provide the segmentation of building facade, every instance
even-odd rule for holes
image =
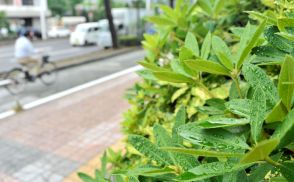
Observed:
[[[0,11],[5,12],[6,16],[9,20],[11,30],[13,31],[19,29],[19,28],[24,26],[28,27],[32,27],[36,29],[41,31],[42,27],[44,24],[44,22],[42,22],[42,16],[45,16],[45,21],[51,14],[47,6],[47,0],[0,0]]]

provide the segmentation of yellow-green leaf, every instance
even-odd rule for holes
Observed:
[[[155,71],[157,72],[153,72],[154,76],[160,80],[174,83],[194,83],[194,80],[190,78],[183,75],[168,71]]]
[[[157,16],[151,16],[153,17],[148,17],[147,20],[152,23],[162,26],[176,26],[176,23],[168,18]]]
[[[201,49],[201,58],[205,60],[208,58],[211,48],[211,34],[212,33],[208,32],[203,42]]]
[[[218,58],[223,65],[230,70],[231,70],[235,67],[234,66],[231,59],[231,52],[227,45],[226,44],[222,39],[217,36],[213,36],[212,41],[212,47]]]
[[[294,109],[292,109],[288,114],[285,119],[281,124],[275,131],[272,137],[272,138],[276,138],[280,140],[280,144],[279,144],[278,148],[281,148],[286,146],[292,142],[293,142],[294,130]]]
[[[190,49],[193,53],[195,56],[199,57],[199,46],[196,38],[193,33],[189,32],[188,32],[185,39],[185,47]]]
[[[167,69],[163,68],[162,68],[154,64],[149,63],[145,61],[140,61],[137,63],[143,66],[143,67],[152,71],[163,71]]]
[[[267,115],[266,119],[266,123],[270,123],[284,120],[284,119],[288,112],[287,109],[282,102],[282,100],[280,100],[274,107],[271,112]]]
[[[275,138],[273,139],[265,140],[257,144],[252,150],[245,154],[245,156],[241,159],[240,163],[251,163],[253,162],[265,160],[276,147],[279,143],[279,140]]]
[[[278,91],[283,103],[289,111],[291,109],[292,103],[292,98],[294,90],[294,85],[288,84],[284,84],[284,82],[294,82],[294,58],[291,56],[287,55],[282,66],[280,73],[278,87]]]
[[[266,20],[262,21],[264,22],[261,22],[254,32],[253,35],[249,35],[250,28],[246,28],[243,33],[242,35],[247,36],[243,38],[246,40],[246,45],[238,51],[237,68],[239,69],[242,65],[245,60],[250,53],[253,47],[254,47],[263,31],[266,24]],[[241,38],[241,42],[242,40],[243,37]],[[249,25],[248,27],[250,27]],[[249,38],[247,37],[251,37]],[[248,40],[245,39],[247,39],[248,38]]]
[[[194,69],[198,71],[207,72],[213,74],[223,75],[230,76],[230,74],[229,70],[228,70],[221,65],[217,63],[211,61],[197,60],[186,60],[188,61],[184,61],[187,66],[192,69]]]

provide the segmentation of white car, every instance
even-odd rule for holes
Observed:
[[[99,32],[96,44],[101,47],[106,48],[112,47],[112,40],[111,33],[110,33],[108,20],[104,19],[103,19],[98,22],[99,28]],[[114,24],[117,31],[117,35],[120,35],[125,34],[125,30],[123,24],[119,21],[115,21],[114,19]]]
[[[50,38],[64,37],[68,37],[70,34],[70,30],[62,27],[53,27],[53,28],[49,30],[48,35]]]
[[[75,31],[70,34],[70,39],[69,41],[72,46],[83,46],[89,44],[96,44],[97,42],[99,26],[97,22],[93,23],[83,23],[76,26]]]

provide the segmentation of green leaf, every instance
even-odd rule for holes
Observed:
[[[164,13],[168,16],[176,20],[178,17],[178,16],[174,10],[170,7],[166,5],[161,4],[159,5],[158,5],[161,10],[163,10]]]
[[[211,34],[209,31],[204,39],[201,49],[201,58],[205,60],[209,57],[209,55],[211,48]]]
[[[172,140],[171,139],[171,138],[166,130],[161,125],[157,124],[156,123],[153,127],[153,131],[156,141],[156,145],[159,147],[169,147],[174,145]],[[175,157],[170,153],[168,153],[174,164],[176,164]]]
[[[220,61],[227,69],[232,70],[233,70],[234,66],[232,62],[231,56],[232,58],[231,52],[227,45],[226,44],[222,39],[217,36],[213,36],[212,41],[212,47],[217,56]]]
[[[245,141],[239,136],[226,131],[222,129],[203,129],[196,123],[190,123],[179,127],[178,132],[182,137],[186,139],[192,143],[202,146],[206,146],[211,148],[224,149],[234,150],[241,149],[249,149],[249,147]]]
[[[157,146],[160,147],[172,147],[176,145],[178,143],[174,143],[174,140],[170,137],[168,133],[161,125],[157,124],[155,125],[154,125],[153,129],[156,140]],[[188,169],[195,166],[196,165],[195,161],[191,156],[183,154],[177,155],[172,154],[174,153],[168,152],[169,155],[175,165],[180,166],[185,169]]]
[[[150,70],[140,70],[136,72],[139,76],[145,79],[149,80],[153,80],[154,81],[158,80],[153,74]]]
[[[107,170],[107,154],[108,153],[104,152],[102,157],[101,160],[101,174],[104,175],[106,174]]]
[[[237,60],[237,68],[240,69],[245,60],[246,59],[257,42],[260,36],[263,32],[264,28],[266,24],[266,20],[262,22],[261,22],[254,32],[251,32],[253,31],[249,29],[253,28],[248,24],[248,25],[242,35],[241,41],[240,43],[241,47],[239,48]]]
[[[244,11],[249,14],[250,14],[250,16],[255,18],[256,19],[260,20],[261,21],[267,20],[268,23],[275,25],[277,24],[277,20],[274,18],[270,16],[268,16],[265,14],[260,13],[255,11]]]
[[[252,53],[253,54],[257,56],[252,60],[252,63],[259,64],[263,64],[276,63],[280,64],[282,63],[285,56],[285,52],[281,51],[275,47],[266,45],[267,46],[260,46],[253,48]]]
[[[240,116],[248,118],[250,117],[250,100],[248,99],[233,99],[229,101],[225,104],[225,105],[228,110],[233,113]]]
[[[294,41],[294,35],[292,34],[291,34],[284,32],[279,32],[275,33],[275,34],[280,36],[291,41]]]
[[[78,175],[80,179],[84,182],[96,182],[96,180],[90,176],[86,174],[82,173],[79,172]]]
[[[278,146],[278,148],[281,148],[286,146],[292,142],[293,142],[294,124],[294,109],[292,109],[288,114],[285,119],[279,127],[277,128],[272,136],[272,138],[276,138],[281,141],[280,142]]]
[[[247,119],[228,118],[222,117],[208,117],[210,118],[198,121],[198,125],[202,128],[206,129],[213,128],[217,128],[228,127],[244,125],[249,124],[249,120]]]
[[[188,77],[193,77],[198,78],[199,74],[198,72],[187,67],[187,65],[183,62],[177,59],[175,59],[170,62],[170,63],[172,70],[176,72],[177,73],[181,74]],[[188,50],[190,49],[184,48],[190,52],[192,52]]]
[[[281,172],[284,177],[290,182],[291,181],[293,181],[294,177],[294,161],[285,161],[285,163],[284,161],[280,167]]]
[[[249,179],[250,182],[255,182],[259,181],[257,182],[263,181],[266,175],[270,171],[274,169],[274,166],[270,165],[272,164],[266,163],[261,163],[263,164],[258,164],[255,169],[250,172]],[[279,160],[282,154],[283,153],[279,153],[274,155],[271,157],[276,163]]]
[[[251,133],[253,140],[254,140],[256,144],[260,138],[262,130],[262,126],[266,115],[266,100],[265,95],[262,89],[257,87],[256,88],[254,92],[253,97],[251,101],[250,108],[250,119]]]
[[[224,8],[225,4],[226,4],[226,0],[215,0],[213,8],[213,11],[214,15],[218,15],[222,8]]]
[[[279,78],[278,89],[280,97],[281,98],[283,103],[289,111],[290,109],[291,111],[293,93],[294,91],[294,85],[288,84],[284,84],[284,82],[294,82],[294,58],[291,56],[287,55],[285,58],[284,62],[281,69]]]
[[[157,146],[162,147],[173,146],[173,141],[172,143],[171,138],[165,128],[164,128],[160,125],[159,124],[155,124],[153,127],[153,131],[156,141]]]
[[[199,0],[197,1],[199,5],[208,15],[212,15],[213,13],[213,7],[210,1],[204,0]]]
[[[150,16],[152,17],[148,17],[147,20],[150,22],[160,26],[176,26],[176,23],[168,18],[157,16]]]
[[[216,176],[222,175],[226,173],[230,173],[235,171],[239,171],[247,168],[254,164],[253,163],[249,164],[238,164],[218,162],[211,162],[213,163],[208,163],[200,165],[188,171],[177,177],[177,180],[184,181],[195,181],[202,180]]]
[[[240,163],[251,163],[253,162],[265,160],[276,147],[279,143],[279,140],[274,138],[274,139],[265,140],[257,144],[252,150],[245,154],[245,155],[240,161]]]
[[[192,83],[196,82],[192,79],[183,75],[168,71],[155,71],[157,72],[153,72],[154,76],[160,80],[174,83]]]
[[[190,59],[192,59],[194,54],[190,48],[185,47],[181,47],[179,51],[179,59],[182,61]]]
[[[227,172],[224,176],[223,174],[223,181],[221,182],[249,182],[247,174],[245,170],[240,170],[242,171],[236,171],[228,173]]]
[[[211,61],[197,60],[186,60],[188,61],[184,61],[184,62],[189,68],[194,69],[198,71],[209,72],[207,73],[222,75],[230,76],[230,74],[229,70],[228,70],[221,65],[217,63]]]
[[[232,153],[216,151],[212,151],[197,149],[190,149],[174,147],[163,147],[160,149],[165,150],[171,152],[179,153],[184,154],[192,155],[197,156],[214,157],[241,157],[245,154],[239,153]]]
[[[278,27],[280,31],[284,31],[284,32],[286,31],[286,27],[294,27],[294,18],[279,18],[277,22]]]
[[[185,47],[191,50],[195,56],[199,57],[199,46],[197,41],[196,38],[193,33],[189,32],[188,32],[185,39]]]
[[[264,32],[264,35],[267,41],[273,46],[279,49],[280,50],[284,51],[288,53],[291,53],[293,50],[293,43],[290,41],[281,36],[276,34],[277,33],[279,32],[278,28],[275,26],[269,26],[271,27],[267,27]]]
[[[138,64],[139,64],[146,68],[147,69],[151,70],[152,71],[163,71],[167,69],[163,68],[162,68],[154,64],[146,62],[147,61],[139,61]]]
[[[148,167],[140,167],[136,168],[128,170],[127,175],[130,176],[140,176],[138,175],[145,176],[156,176],[166,174],[174,173],[174,170],[170,168],[165,167],[165,168]]]
[[[278,102],[278,93],[277,89],[274,84],[266,74],[265,71],[258,67],[258,66],[247,63],[243,66],[242,72],[246,80],[249,84],[251,87],[256,88],[258,87],[262,89],[262,90],[265,94],[265,96],[270,102],[273,106]]]
[[[186,120],[186,110],[184,106],[181,106],[179,110],[177,112],[175,118],[174,125],[172,129],[172,141],[173,139],[174,143],[181,144],[183,143],[183,139],[178,135],[178,131],[177,131],[179,127],[185,124]]]
[[[281,100],[274,106],[274,107],[271,112],[269,112],[266,118],[266,123],[270,123],[284,120],[284,119],[288,112],[286,107],[284,105]]]
[[[128,141],[134,148],[147,157],[151,160],[153,160],[157,162],[158,164],[163,165],[170,165],[173,163],[169,156],[168,152],[164,151],[161,150],[147,139],[142,136],[136,135],[131,135],[128,137]]]
[[[137,177],[131,176],[129,177],[128,178],[128,182],[140,182]],[[116,179],[113,181],[118,182],[120,181],[117,181]],[[123,180],[121,182],[125,182]]]

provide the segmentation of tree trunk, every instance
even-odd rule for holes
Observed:
[[[113,19],[111,11],[111,7],[110,3],[111,4],[110,0],[104,0],[105,9],[107,20],[108,18],[109,25],[109,29],[111,34],[112,40],[112,44],[114,49],[118,48],[117,36],[115,28],[113,21]]]
[[[172,9],[174,6],[174,0],[169,0],[169,4]]]

